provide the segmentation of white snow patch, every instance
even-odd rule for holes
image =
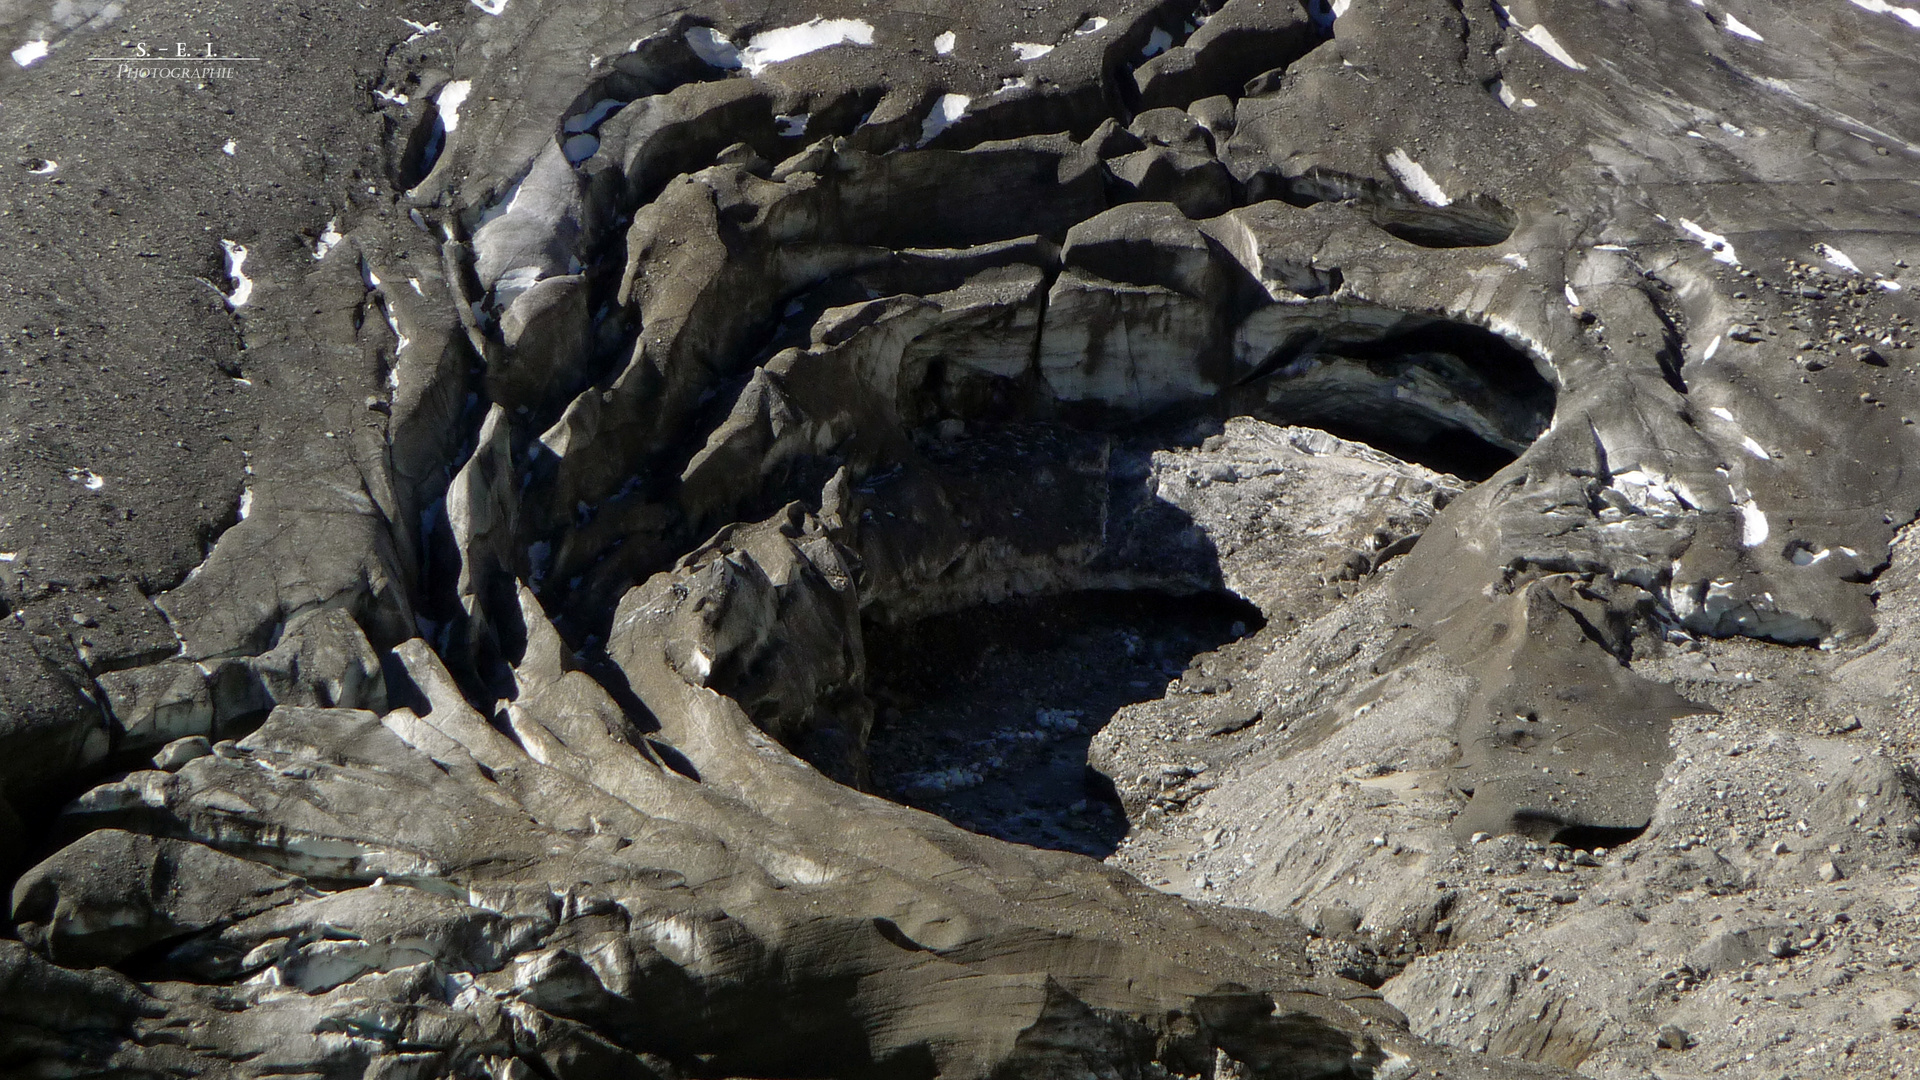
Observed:
[[[1875,284],[1885,291],[1894,292],[1902,291],[1903,287],[1899,282],[1889,279],[1879,278],[1875,280]]]
[[[11,563],[17,559],[17,552],[0,552],[0,562],[6,562]]]
[[[243,266],[248,254],[247,248],[230,240],[222,239],[221,244],[225,255],[226,273],[234,284],[233,291],[226,296],[229,306],[236,309],[245,305],[249,300],[255,284],[243,271]]]
[[[1708,411],[1723,420],[1730,422],[1734,422],[1734,417],[1730,410],[1723,407],[1712,407]]]
[[[1570,284],[1564,285],[1564,296],[1568,306],[1577,308],[1582,306],[1580,299],[1575,291]]]
[[[1722,340],[1722,335],[1716,335],[1706,348],[1702,354],[1702,360],[1711,360],[1716,354]],[[1729,415],[1727,418],[1732,419]]]
[[[1596,245],[1593,250],[1599,251],[1618,252],[1624,252],[1629,249],[1621,244],[1604,244]]]
[[[312,256],[316,261],[320,260],[342,240],[343,236],[338,230],[338,217],[330,219],[322,233],[315,242]]]
[[[1519,97],[1505,84],[1504,80],[1495,80],[1494,89],[1497,97],[1503,105],[1511,110],[1517,107],[1522,108],[1537,108],[1537,102],[1533,99]]]
[[[26,42],[11,52],[11,57],[17,65],[23,68],[30,67],[49,54],[49,44],[45,39]]]
[[[473,5],[489,15],[498,16],[502,14],[507,6],[509,0],[469,0]]]
[[[1539,48],[1548,55],[1572,70],[1581,71],[1587,70],[1587,65],[1577,60],[1564,48],[1544,25],[1536,25],[1521,31],[1521,36]]]
[[[755,35],[739,53],[740,65],[751,75],[756,75],[768,67],[809,53],[844,44],[871,46],[874,40],[874,27],[861,19],[828,19],[816,17],[799,25],[774,29]]]
[[[230,139],[225,142],[221,148],[222,153],[228,156],[235,156],[237,149],[237,145],[234,139]]]
[[[1764,42],[1764,37],[1739,20],[1735,15],[1728,13],[1725,17],[1725,27],[1730,33],[1759,42]]]
[[[1859,266],[1842,251],[1825,243],[1815,245],[1813,250],[1831,265],[1849,273],[1856,274],[1862,273]]]
[[[1347,12],[1351,0],[1309,0],[1308,13],[1315,26],[1323,31],[1331,30],[1336,20]]]
[[[250,487],[245,487],[241,495],[238,508],[238,516],[240,520],[246,520],[250,514],[253,502],[253,494]]]
[[[777,114],[774,118],[779,134],[788,137],[796,137],[804,135],[811,115],[805,112],[796,114]]]
[[[1372,1075],[1375,1080],[1409,1080],[1419,1069],[1407,1055],[1393,1051],[1373,1069]]]
[[[1750,454],[1760,460],[1772,460],[1772,454],[1750,436],[1744,436],[1742,440],[1742,446]]]
[[[596,135],[583,133],[569,136],[562,145],[563,154],[570,164],[578,164],[592,157],[598,150],[600,142]]]
[[[483,208],[472,229],[476,233],[490,222],[511,212],[525,181],[525,176],[515,182],[492,203]],[[443,229],[449,239],[453,238],[451,223],[443,223]]]
[[[441,30],[441,24],[437,21],[425,24],[400,16],[400,21],[406,24],[413,32],[402,44],[408,43]]]
[[[1739,265],[1737,254],[1726,236],[1712,232],[1688,219],[1682,218],[1679,223],[1684,230],[1696,238],[1700,244],[1710,252],[1715,260],[1730,265]]]
[[[1010,46],[1017,59],[1022,62],[1029,62],[1037,59],[1052,51],[1054,46],[1047,44],[1016,42]]]
[[[1668,476],[1636,468],[1613,474],[1609,486],[1620,493],[1629,503],[1644,513],[1667,513],[1694,509],[1694,501]]]
[[[424,291],[418,279],[410,276],[407,280],[409,284],[417,295],[424,297]]]
[[[89,491],[99,491],[104,487],[105,481],[103,477],[89,469],[85,470],[73,468],[68,470],[68,476],[70,480],[79,483]]]
[[[459,111],[471,93],[471,80],[456,80],[446,84],[436,97],[436,106],[443,131],[450,135],[457,130],[459,122]]]
[[[383,103],[404,106],[409,102],[408,96],[401,92],[389,90],[382,88],[378,88],[373,91],[374,96]]]
[[[1831,555],[1831,550],[1823,548],[1817,553],[1803,547],[1795,547],[1789,557],[1791,562],[1798,566],[1807,566],[1816,565]]]
[[[1903,21],[1913,28],[1920,29],[1920,9],[1893,5],[1885,0],[1850,0],[1857,6],[1870,12],[1890,15]]]
[[[396,340],[395,351],[396,356],[407,348],[411,343],[410,338],[404,334],[391,304],[387,303],[383,297],[381,301],[381,307],[387,323]]]
[[[1143,59],[1150,58],[1165,52],[1172,47],[1173,42],[1172,35],[1162,28],[1155,27],[1151,32],[1147,43],[1140,54]]]
[[[494,292],[497,303],[503,307],[507,306],[514,297],[530,288],[542,278],[542,268],[537,265],[526,265],[507,270],[495,283]]]
[[[934,105],[929,114],[923,121],[919,145],[925,145],[960,118],[971,103],[971,98],[965,95],[949,93],[942,96]]]
[[[49,175],[58,169],[58,162],[51,159],[40,159],[39,164],[30,166],[28,170],[31,175]]]
[[[1083,36],[1096,33],[1103,29],[1109,24],[1109,20],[1100,16],[1092,16],[1073,31],[1077,35]]]
[[[1033,78],[1026,76],[1004,78],[996,91],[995,95],[1034,85]]]
[[[1510,251],[1500,257],[1500,261],[1524,270],[1534,264],[1527,262],[1527,257],[1516,251]]]
[[[1722,130],[1737,137],[1742,138],[1747,137],[1747,132],[1743,129],[1731,123],[1724,121],[1720,121],[1719,126]]]
[[[695,27],[685,32],[685,39],[697,57],[711,67],[732,70],[742,66],[739,49],[727,38],[711,27]]]
[[[1451,199],[1444,190],[1420,164],[1412,159],[1403,149],[1396,148],[1386,156],[1386,164],[1404,186],[1423,202],[1436,207],[1450,206]]]
[[[608,98],[600,100],[585,112],[568,119],[563,126],[564,133],[572,134],[591,131],[605,120],[607,116],[623,107],[627,103],[620,100]]]
[[[949,29],[936,36],[933,43],[934,49],[937,55],[948,55],[952,53],[957,44],[957,35]]]
[[[1766,515],[1753,501],[1750,496],[1737,500],[1736,505],[1742,520],[1742,546],[1750,549],[1764,543],[1770,534],[1770,526]]]
[[[1860,553],[1856,550],[1846,546],[1840,546],[1839,550],[1849,558],[1857,558]]]

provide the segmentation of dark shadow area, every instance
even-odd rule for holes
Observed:
[[[1288,421],[1322,429],[1341,438],[1370,445],[1395,457],[1475,482],[1484,481],[1516,459],[1516,454],[1463,430],[1413,423],[1396,430],[1388,425],[1353,421],[1329,416]]]
[[[1573,850],[1613,849],[1624,845],[1640,837],[1648,826],[1630,827],[1614,827],[1570,824],[1557,815],[1529,809],[1519,809],[1511,815],[1508,831],[1542,844],[1560,845]],[[1470,789],[1461,789],[1471,797]]]
[[[910,625],[866,627],[869,693],[880,708],[868,746],[876,791],[889,798],[939,815],[963,828],[1009,841],[1103,858],[1114,850],[1129,826],[1110,781],[1087,766],[1089,739],[1124,706],[1160,698],[1196,657],[1258,629],[1264,622],[1252,605],[1224,593],[1177,596],[1147,592],[1090,591],[1051,597],[1014,599],[929,618]]]
[[[1617,848],[1639,838],[1645,831],[1646,827],[1632,828],[1575,825],[1561,827],[1552,834],[1550,842],[1578,850],[1611,849]]]
[[[1460,196],[1440,207],[1420,200],[1399,186],[1373,178],[1324,170],[1316,167],[1299,176],[1282,178],[1272,195],[1300,208],[1323,202],[1349,202],[1364,210],[1376,226],[1399,239],[1418,246],[1436,249],[1491,246],[1506,242],[1517,227],[1518,216],[1494,197],[1476,192]]]
[[[1309,338],[1291,341],[1263,363],[1257,376],[1242,383],[1265,401],[1238,397],[1247,412],[1269,422],[1317,427],[1349,440],[1365,443],[1401,459],[1477,482],[1488,478],[1523,452],[1550,425],[1557,392],[1526,354],[1490,331],[1463,324],[1437,321],[1413,331],[1366,342],[1334,342]]]

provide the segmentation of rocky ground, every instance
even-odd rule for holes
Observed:
[[[446,0],[395,6],[0,2],[0,124],[16,155],[0,185],[0,854],[12,895],[0,956],[0,1072],[32,1076],[1191,1078],[1906,1075],[1917,1047],[1920,739],[1911,678],[1920,650],[1920,390],[1913,332],[1920,203],[1920,13],[1877,0],[1792,5],[1451,0],[755,5]]]

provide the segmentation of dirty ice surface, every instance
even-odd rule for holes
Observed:
[[[1494,7],[1501,17],[1519,31],[1521,36],[1560,63],[1573,70],[1580,71],[1587,70],[1587,66],[1572,56],[1544,25],[1523,26],[1505,6],[1496,0]]]

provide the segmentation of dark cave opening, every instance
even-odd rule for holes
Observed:
[[[1436,321],[1403,332],[1369,340],[1334,340],[1316,335],[1294,338],[1275,351],[1233,397],[1233,403],[1262,420],[1320,428],[1345,439],[1361,442],[1406,461],[1480,483],[1517,458],[1550,425],[1558,394],[1527,354],[1491,331],[1460,323]]]
[[[1090,738],[1124,707],[1161,698],[1197,657],[1257,630],[1265,623],[1253,605],[1224,592],[1178,596],[1146,591],[1088,591],[1053,596],[1016,598],[928,618],[902,626],[867,626],[868,689],[877,713],[868,747],[876,793],[938,815],[968,830],[1035,847],[1076,852],[1098,858],[1111,854],[1130,827],[1110,781],[1086,763]]]
[[[1577,850],[1609,850],[1621,847],[1638,838],[1646,831],[1646,825],[1637,828],[1582,825],[1563,825],[1552,832],[1549,842]]]
[[[1036,374],[998,375],[936,356],[926,362],[895,407],[907,437],[901,455],[862,462],[850,489],[856,512],[887,523],[871,542],[875,566],[892,566],[937,530],[920,519],[936,503],[966,508],[956,521],[978,548],[937,574],[895,580],[861,599],[866,612],[864,693],[874,719],[864,746],[851,728],[821,742],[787,732],[776,736],[827,774],[979,833],[1028,845],[1105,857],[1130,828],[1110,781],[1088,767],[1089,741],[1122,707],[1157,700],[1197,656],[1217,649],[1263,624],[1258,610],[1224,592],[1211,542],[1185,543],[1193,523],[1147,488],[1134,489],[1155,449],[1200,446],[1232,416],[1318,428],[1409,462],[1478,483],[1512,462],[1548,427],[1556,389],[1528,354],[1489,330],[1448,320],[1394,313],[1384,325],[1369,312],[1337,311],[1286,340],[1237,385],[1145,413],[1054,399]],[[725,517],[750,521],[791,503],[810,504],[833,474],[858,460],[844,450],[793,455],[766,471],[752,496],[727,504]],[[992,585],[1010,553],[1065,552],[1076,543],[1100,550],[1081,581],[1129,591],[1044,593],[1075,585]],[[782,731],[781,717],[748,710],[763,730]],[[1030,595],[981,604],[1008,589]]]
[[[1484,481],[1515,460],[1517,455],[1512,451],[1458,428],[1431,427],[1416,423],[1396,427],[1374,420],[1356,421],[1337,416],[1293,418],[1287,422],[1320,428],[1343,439],[1364,443],[1400,459],[1478,483]]]

